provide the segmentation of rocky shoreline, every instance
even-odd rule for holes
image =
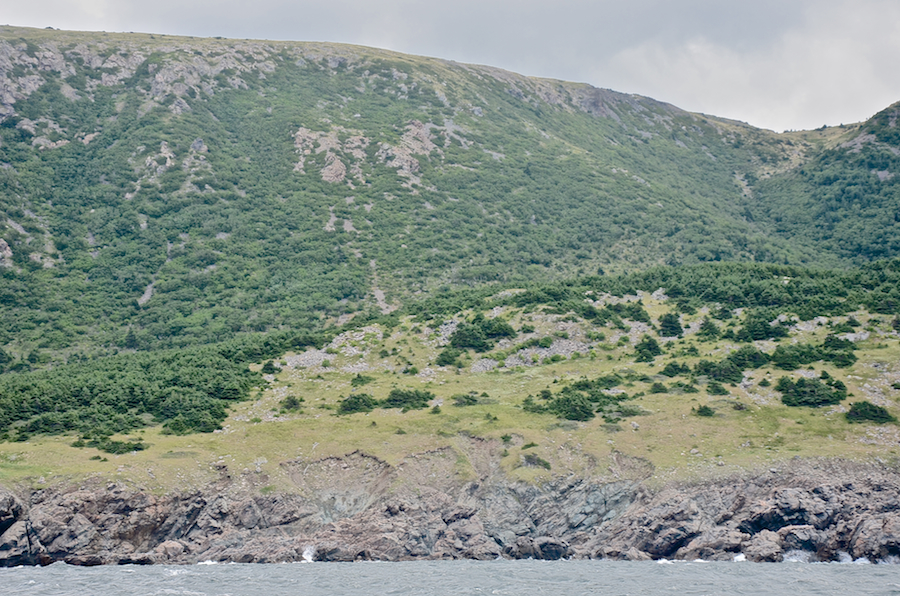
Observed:
[[[77,565],[126,564],[186,564],[208,561],[252,562],[526,558],[681,559],[780,561],[791,551],[800,551],[804,559],[828,561],[848,557],[890,562],[900,555],[900,472],[890,467],[837,460],[792,461],[768,470],[690,484],[671,484],[657,490],[648,489],[649,467],[640,461],[622,457],[623,477],[613,482],[571,477],[538,486],[509,480],[498,472],[463,482],[448,471],[454,454],[439,451],[415,455],[396,467],[360,452],[316,461],[283,463],[298,487],[295,493],[266,494],[237,488],[240,484],[224,474],[219,482],[202,490],[157,496],[141,490],[98,480],[34,491],[0,490],[0,566],[44,565],[59,561]]]

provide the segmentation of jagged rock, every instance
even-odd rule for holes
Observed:
[[[49,558],[45,548],[41,544],[27,522],[23,521],[16,521],[0,537],[0,566],[13,567],[11,566],[45,564],[49,562]]]
[[[883,559],[888,556],[900,556],[900,519],[896,511],[891,513],[870,518],[863,521],[858,527],[851,538],[849,552],[855,558],[865,557],[872,561]]]
[[[366,550],[358,551],[354,549],[349,549],[342,545],[321,545],[316,549],[315,556],[315,560],[322,562],[350,562],[358,560],[369,560],[373,557]]]
[[[691,540],[687,545],[677,551],[676,558],[690,560],[700,559],[707,560],[729,560],[733,558],[734,554],[740,552],[742,544],[751,539],[750,535],[736,530],[719,527],[715,527]]]
[[[641,561],[652,560],[652,557],[648,554],[634,547],[630,547],[624,554],[624,559],[631,561]]]
[[[409,459],[400,469],[360,453],[303,464],[306,476],[287,467],[300,486],[298,494],[258,495],[227,479],[202,491],[157,496],[112,484],[90,483],[78,488],[60,486],[37,491],[24,501],[5,491],[0,493],[0,566],[48,564],[58,560],[80,565],[115,564],[190,563],[205,560],[247,562],[320,561],[525,558],[694,559],[730,559],[740,552],[752,561],[779,561],[787,549],[814,552],[819,560],[835,559],[840,551],[875,561],[900,554],[900,476],[893,470],[842,462],[797,462],[775,474],[769,472],[688,485],[671,485],[655,492],[642,488],[639,477],[605,484],[583,479],[562,479],[540,486],[514,482],[486,472],[478,482],[455,482],[446,471],[454,466],[455,456],[440,450]]]
[[[651,555],[632,546],[624,550],[619,550],[618,548],[610,546],[603,546],[593,553],[591,558],[600,559],[622,560],[635,561],[644,561],[654,559]]]
[[[822,533],[812,526],[808,525],[801,525],[799,526],[788,526],[781,528],[778,532],[785,550],[799,550],[815,552],[819,551],[825,544],[825,540]]]
[[[168,558],[175,558],[184,553],[185,550],[184,545],[176,541],[165,541],[156,547],[155,552]]]
[[[764,529],[776,530],[787,525],[809,525],[819,528],[829,525],[835,513],[828,503],[819,496],[797,488],[789,488],[775,491],[771,499],[759,504],[752,512],[749,519],[743,524],[743,528],[750,533]]]
[[[781,562],[783,559],[783,553],[780,539],[777,533],[768,530],[762,530],[743,546],[742,551],[748,560],[755,562]]]
[[[21,502],[11,493],[0,491],[0,536],[21,517],[23,509]],[[2,253],[2,246],[0,246],[0,253]]]
[[[535,539],[534,544],[535,551],[539,554],[539,559],[552,560],[557,560],[566,557],[569,552],[569,547],[568,542],[547,536],[543,536]]]
[[[108,558],[100,554],[80,554],[69,556],[64,558],[64,561],[68,564],[79,566],[99,566],[109,563]]]

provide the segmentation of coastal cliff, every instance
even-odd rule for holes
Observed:
[[[297,483],[297,491],[265,494],[238,488],[239,483],[224,474],[219,482],[198,491],[157,495],[119,484],[96,481],[35,491],[0,491],[0,566],[43,565],[61,560],[74,565],[195,563],[208,560],[246,562],[531,558],[683,559],[781,561],[791,550],[810,560],[835,560],[848,557],[884,561],[900,555],[900,474],[887,467],[836,460],[794,460],[764,471],[651,489],[649,468],[641,461],[622,457],[618,463],[621,480],[600,482],[578,477],[558,478],[541,486],[509,481],[499,474],[459,483],[447,472],[449,453],[420,453],[396,467],[357,451],[343,457],[284,463]]]

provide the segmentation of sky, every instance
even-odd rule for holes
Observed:
[[[79,30],[139,32],[179,35],[351,43],[504,68],[527,75],[569,80],[666,101],[684,109],[739,120],[775,131],[809,129],[862,121],[900,99],[900,1],[896,0],[469,0],[250,0],[0,0],[0,24]]]

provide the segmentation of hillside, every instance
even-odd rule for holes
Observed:
[[[80,33],[4,27],[0,32],[0,323],[0,346],[22,369],[68,358],[219,342],[243,334],[283,329],[316,330],[349,314],[388,312],[421,292],[495,284],[513,286],[585,274],[641,270],[653,265],[728,260],[840,266],[897,255],[894,122],[889,111],[860,126],[778,135],[739,123],[691,113],[651,99],[573,83],[529,78],[497,69],[336,44],[183,38],[132,34]]]
[[[624,277],[591,277],[494,293],[470,290],[433,297],[304,347],[300,337],[271,342],[129,354],[0,378],[0,565],[67,563],[82,565],[224,561],[247,562],[529,558],[836,560],[896,561],[900,372],[900,319],[897,315],[900,260],[841,273],[768,265],[707,265],[658,268]]]
[[[421,450],[450,449],[460,455],[453,473],[465,478],[480,456],[465,446],[472,440],[497,442],[492,456],[508,478],[524,481],[594,473],[595,465],[618,453],[642,460],[665,479],[751,468],[798,455],[897,460],[896,399],[900,391],[898,295],[900,264],[891,262],[839,274],[765,265],[707,265],[656,269],[622,278],[595,277],[492,294],[467,291],[438,297],[323,338],[269,338],[268,343],[223,344],[209,348],[119,355],[38,372],[0,375],[1,480],[49,481],[100,473],[164,491],[212,482],[221,464],[231,471],[265,469],[270,489],[289,490],[292,482],[281,464],[289,460],[339,456],[358,450],[393,465]]]

